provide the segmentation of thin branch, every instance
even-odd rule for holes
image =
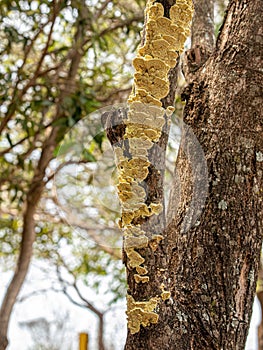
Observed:
[[[102,317],[104,313],[99,311],[99,310],[94,307],[86,298],[84,298],[79,289],[77,286],[76,278],[74,283],[73,286],[79,297],[87,306],[90,310],[97,314],[100,318]]]
[[[144,15],[142,14],[138,14],[133,17],[128,19],[116,22],[115,24],[101,31],[100,33],[96,34],[96,36],[101,37],[114,31],[117,29],[122,28],[131,24],[134,22],[139,22],[143,21],[144,17]],[[84,43],[84,45],[86,44],[94,37],[94,33],[90,34],[92,35],[87,36],[87,38]]]
[[[67,291],[66,288],[62,288],[64,289],[62,291],[64,295],[68,298],[70,302],[79,307],[87,309],[88,308],[86,304],[81,304],[74,300],[71,296]]]
[[[54,179],[54,178],[58,173],[60,171],[65,167],[69,165],[76,165],[85,164],[89,162],[90,161],[84,160],[80,160],[78,161],[67,161],[59,165],[55,171],[50,175],[46,181],[46,183],[47,183]]]
[[[54,196],[50,198],[54,203],[57,206],[67,213],[67,218],[66,223],[68,223],[74,227],[74,226],[84,230],[87,232],[88,237],[92,239],[97,245],[100,249],[107,253],[115,259],[121,259],[122,256],[119,248],[111,248],[104,240],[100,238],[97,231],[101,231],[106,230],[116,231],[116,228],[112,227],[104,227],[96,226],[98,227],[93,227],[84,222],[84,221],[76,219],[75,215],[73,215],[62,207],[55,196]],[[61,222],[64,223],[66,221],[61,218]],[[82,238],[84,238],[82,234]]]
[[[36,296],[52,291],[59,293],[63,291],[62,290],[56,289],[53,287],[49,288],[45,288],[34,291],[23,296],[17,299],[19,300],[16,300],[20,303],[21,303],[31,298],[32,297]]]
[[[15,147],[19,145],[23,144],[23,142],[27,140],[29,141],[33,136],[33,139],[31,143],[31,147],[23,153],[20,154],[20,159],[21,159],[25,160],[33,151],[35,149],[35,145],[38,140],[39,140],[40,132],[46,129],[53,124],[52,123],[51,121],[48,125],[43,125],[44,121],[44,116],[43,114],[39,122],[40,127],[35,133],[32,137],[28,135],[23,138],[8,148],[0,152],[0,157],[8,153]]]
[[[113,99],[114,99],[114,102],[116,96],[124,94],[125,96],[129,94],[131,91],[131,85],[130,87],[122,89],[115,90],[108,95],[109,96],[103,97],[98,96],[97,99],[98,101],[103,103],[107,103]]]
[[[105,29],[99,33],[99,36],[102,36],[111,32],[117,29],[122,28],[131,24],[134,22],[140,22],[144,20],[144,14],[137,14],[133,17],[122,21],[120,21],[116,23],[112,26]]]
[[[27,136],[23,138],[11,146],[4,150],[0,152],[0,157],[1,157],[7,153],[8,153],[15,147],[21,144],[25,141],[29,139],[29,136]]]
[[[74,288],[74,289],[81,300],[85,303],[86,307],[87,308],[93,312],[99,317],[101,318],[104,314],[98,310],[94,305],[85,298],[82,295],[77,286],[76,278],[73,273],[69,268],[62,257],[60,255],[59,257],[60,261],[62,262],[63,266],[72,277],[73,277],[74,281],[73,283],[70,283],[64,280],[62,276],[60,271],[59,266],[57,266],[56,271],[57,271],[58,279],[61,283],[63,287],[63,291],[66,296],[75,304],[79,306],[84,307],[83,306],[74,300],[68,292],[67,287],[68,286]]]

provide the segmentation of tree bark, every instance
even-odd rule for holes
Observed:
[[[214,47],[215,38],[214,33],[214,4],[215,0],[203,0],[199,1],[197,0],[193,0],[195,10],[192,23],[191,38],[191,43],[192,47],[201,46],[206,47],[210,49]]]
[[[157,251],[152,255],[151,274],[155,275],[156,287],[163,276],[167,276],[167,289],[171,294],[170,298],[158,306],[159,321],[147,327],[141,327],[139,333],[128,335],[125,349],[200,350],[215,349],[239,350],[244,349],[250,321],[257,277],[262,237],[262,224],[263,212],[262,203],[263,145],[262,134],[263,130],[262,115],[262,31],[261,20],[263,13],[263,4],[261,0],[248,1],[242,0],[232,0],[229,4],[221,31],[214,52],[205,62],[198,62],[196,71],[183,95],[186,102],[184,117],[186,125],[183,134],[182,144],[176,164],[178,183],[181,187],[181,195],[177,210],[165,231],[163,239]],[[196,222],[196,211],[200,210],[197,199],[195,213],[189,209],[195,185],[200,172],[196,172],[191,163],[191,157],[196,150],[189,127],[193,130],[204,152],[207,164],[209,185],[206,203],[201,215]],[[156,290],[148,291],[146,286],[144,293],[156,295]],[[163,263],[162,272],[156,262],[160,261]]]
[[[192,21],[191,36],[191,49],[185,52],[185,56],[183,60],[183,70],[186,81],[189,82],[194,79],[195,74],[201,66],[203,66],[206,61],[210,57],[215,45],[214,26],[214,0],[193,0],[195,10]]]

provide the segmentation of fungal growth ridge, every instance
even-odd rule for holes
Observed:
[[[145,232],[139,224],[144,219],[153,215],[157,215],[163,211],[162,204],[157,202],[146,203],[147,195],[145,183],[151,164],[148,157],[149,152],[159,140],[166,121],[165,117],[170,117],[174,109],[172,105],[164,110],[161,100],[169,94],[169,85],[168,74],[170,70],[176,66],[177,60],[184,47],[185,40],[190,35],[190,26],[193,10],[192,0],[176,0],[176,4],[169,9],[169,18],[165,17],[163,5],[153,0],[148,0],[145,11],[146,22],[143,45],[138,50],[137,55],[133,62],[135,70],[133,91],[128,100],[128,110],[124,140],[128,140],[129,148],[128,156],[122,144],[115,147],[115,156],[118,172],[118,193],[122,209],[122,214],[120,224],[124,232],[124,250],[127,256],[127,268],[135,271],[134,278],[136,283],[143,284],[149,282],[147,267],[144,265],[145,259],[137,250],[150,247],[154,252],[163,237],[159,235],[151,236],[150,232]],[[139,332],[141,325],[145,327],[158,322],[158,315],[155,311],[157,304],[169,296],[169,292],[163,289],[163,293],[147,301],[135,301],[131,295],[127,295],[127,305],[128,327],[132,334]]]

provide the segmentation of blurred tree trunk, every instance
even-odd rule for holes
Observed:
[[[262,26],[263,4],[262,0],[247,1],[241,0],[233,0],[229,3],[221,30],[214,49],[211,48],[212,36],[208,33],[212,2],[211,0],[196,1],[196,10],[206,7],[209,11],[203,11],[204,21],[203,32],[193,33],[192,49],[186,55],[185,73],[187,77],[188,85],[182,96],[186,102],[184,117],[185,126],[176,165],[176,175],[169,213],[170,220],[163,234],[164,238],[154,252],[149,249],[147,259],[151,258],[150,270],[155,282],[146,283],[140,288],[129,278],[129,293],[136,296],[137,300],[148,300],[161,292],[160,284],[166,277],[166,290],[171,293],[171,298],[160,302],[156,311],[159,317],[158,322],[147,327],[141,327],[139,332],[134,334],[128,333],[125,349],[199,350],[244,349],[250,322],[257,278],[262,236],[262,218],[263,130],[262,105],[263,101],[262,82]],[[205,195],[206,190],[199,151],[188,126],[192,129],[203,150],[207,165],[208,194],[203,212],[200,199]],[[165,5],[172,2],[166,0],[160,2]],[[181,195],[176,197],[179,186]],[[194,23],[194,27],[199,28],[198,23]],[[202,213],[197,221],[198,212]]]

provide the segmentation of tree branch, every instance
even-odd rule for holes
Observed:
[[[191,37],[191,49],[186,52],[183,58],[183,71],[186,81],[189,82],[194,79],[194,76],[198,69],[204,65],[207,60],[210,56],[214,48],[215,43],[214,28],[214,0],[194,0],[194,6],[195,10],[192,22]]]

